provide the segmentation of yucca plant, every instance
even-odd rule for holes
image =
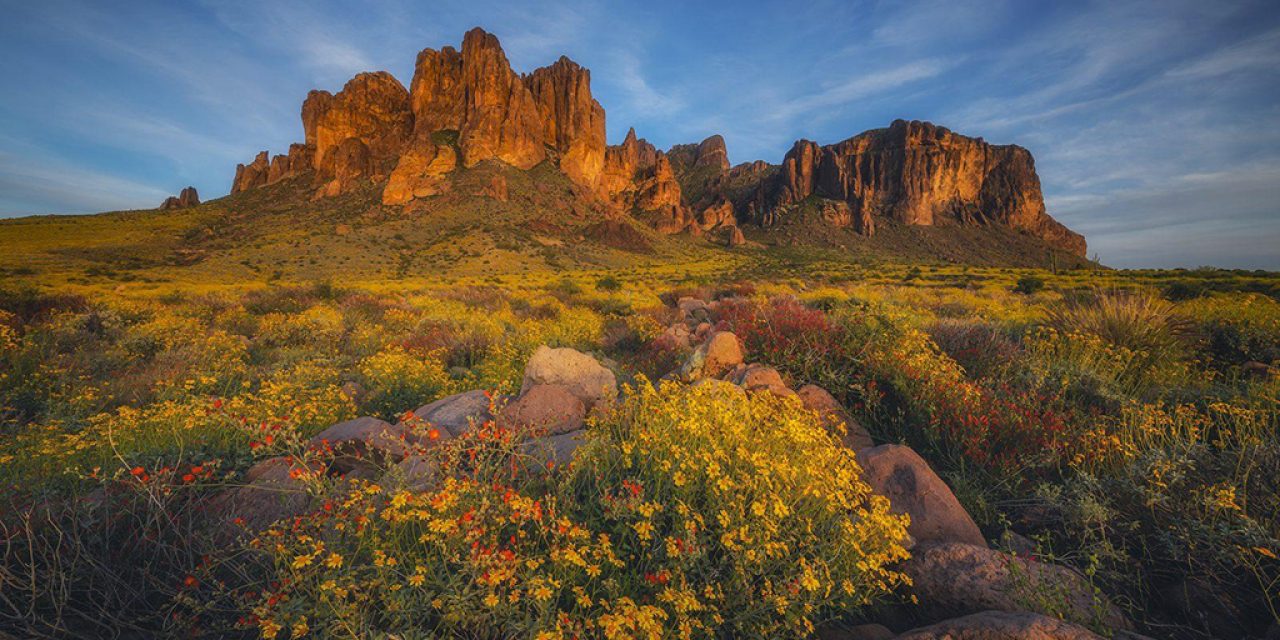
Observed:
[[[1173,304],[1147,291],[1133,291],[1096,289],[1089,295],[1066,301],[1050,308],[1048,314],[1048,324],[1063,335],[1077,335],[1094,337],[1116,349],[1122,350],[1130,356],[1129,373],[1144,378],[1185,361],[1187,341],[1190,337],[1192,325],[1190,321],[1178,315]]]

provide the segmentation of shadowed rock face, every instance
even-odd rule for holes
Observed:
[[[873,235],[879,218],[909,225],[1001,225],[1026,232],[1075,255],[1085,256],[1085,240],[1047,215],[1031,153],[1014,145],[992,145],[929,123],[901,121],[830,145],[798,140],[777,166],[760,161],[730,167],[724,138],[715,134],[696,144],[676,145],[664,154],[630,130],[621,145],[606,145],[604,108],[592,97],[590,71],[565,57],[523,76],[513,71],[496,37],[476,27],[465,35],[460,50],[450,47],[422,50],[408,91],[388,72],[360,73],[339,92],[310,91],[301,108],[305,142],[292,145],[287,155],[260,153],[250,165],[238,165],[232,194],[313,172],[318,197],[345,193],[361,180],[384,181],[382,202],[393,207],[450,190],[452,172],[492,160],[525,170],[549,160],[581,188],[577,195],[602,201],[612,213],[640,213],[661,232],[697,234],[747,221],[766,228],[791,221],[803,200],[819,198],[819,219],[805,222]]]

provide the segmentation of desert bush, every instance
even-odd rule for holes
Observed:
[[[1125,349],[1143,359],[1142,365],[1156,367],[1186,358],[1184,338],[1190,327],[1186,319],[1176,313],[1174,305],[1147,292],[1098,291],[1089,296],[1056,305],[1050,309],[1049,324],[1063,334],[1082,334],[1094,336],[1117,348]]]
[[[1061,550],[1096,560],[1097,576],[1115,592],[1129,594],[1145,617],[1163,611],[1181,624],[1213,637],[1260,635],[1280,618],[1280,475],[1280,441],[1275,412],[1243,409],[1226,405],[1170,406],[1130,405],[1095,428],[1092,451],[1074,460],[1072,481],[1040,492],[1063,521],[1053,537]]]
[[[612,276],[604,276],[596,281],[596,288],[601,291],[614,292],[621,290],[622,284],[618,279]]]
[[[1013,289],[1014,292],[1026,295],[1030,295],[1039,292],[1045,288],[1045,283],[1042,278],[1035,276],[1022,276],[1016,283]]]
[[[1280,302],[1272,298],[1254,294],[1230,294],[1202,298],[1182,304],[1178,309],[1196,324],[1200,333],[1204,335],[1208,358],[1215,367],[1225,368],[1249,361],[1268,363],[1280,361]]]
[[[930,338],[940,349],[963,367],[970,377],[977,378],[1004,378],[1017,360],[1022,357],[1020,345],[993,323],[981,321],[946,319],[934,323],[927,328]]]
[[[862,606],[901,581],[887,566],[906,555],[900,544],[906,523],[860,481],[854,457],[796,405],[763,396],[748,401],[714,390],[645,386],[599,423],[570,469],[530,465],[517,435],[487,425],[436,450],[447,477],[435,488],[422,491],[369,484],[301,524],[268,532],[258,547],[275,559],[277,578],[259,595],[252,622],[267,639],[309,631],[325,635],[452,635],[543,638],[709,636],[768,637],[808,635],[825,612]]]
[[[177,601],[198,592],[202,585],[192,574],[201,565],[203,556],[215,548],[206,518],[208,488],[220,480],[216,460],[155,469],[139,467],[119,471],[101,487],[88,493],[33,503],[14,503],[14,495],[0,497],[0,635],[18,638],[114,637],[166,637],[187,625],[178,613]]]
[[[391,347],[365,359],[359,365],[361,382],[368,394],[361,407],[367,414],[394,421],[396,417],[452,392],[452,382],[437,354],[427,357],[415,356],[398,347]]]

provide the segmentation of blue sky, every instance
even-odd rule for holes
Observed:
[[[777,163],[797,137],[830,143],[899,118],[930,120],[996,143],[1018,143],[1034,152],[1050,213],[1085,236],[1104,263],[1117,266],[1215,266],[1280,269],[1280,12],[1274,0],[1251,2],[1158,1],[1034,2],[1027,0],[907,0],[899,2],[700,2],[569,0],[543,2],[303,0],[183,1],[0,0],[0,216],[152,207],[190,183],[207,199],[227,193],[236,163],[249,161],[257,150],[283,151],[302,136],[298,107],[309,88],[339,89],[357,71],[386,69],[408,86],[417,50],[458,43],[466,29],[478,25],[498,34],[516,70],[528,71],[565,54],[593,70],[593,90],[607,111],[610,142],[619,142],[630,125],[661,148],[722,133],[734,163],[762,158]]]

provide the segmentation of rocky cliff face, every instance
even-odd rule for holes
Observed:
[[[382,184],[382,204],[396,206],[449,191],[454,172],[491,160],[524,170],[550,161],[579,187],[578,196],[598,201],[617,214],[633,213],[646,218],[661,232],[695,234],[751,223],[766,229],[792,220],[803,202],[817,201],[819,214],[813,223],[873,235],[878,219],[906,225],[1001,225],[1024,231],[1076,255],[1085,255],[1084,239],[1047,216],[1031,154],[1020,147],[991,145],[928,123],[903,121],[829,145],[798,140],[777,166],[758,161],[731,167],[724,139],[718,135],[662,152],[630,130],[621,145],[606,145],[604,108],[592,97],[590,72],[566,57],[523,76],[513,71],[496,37],[477,28],[465,34],[461,48],[424,49],[419,55],[409,90],[386,72],[357,74],[338,94],[312,90],[301,107],[304,141],[273,157],[262,151],[250,164],[237,166],[232,194],[307,175],[314,181],[316,198],[342,194],[366,180]]]
[[[1085,255],[1084,238],[1068,230],[1047,215],[1032,157],[1027,150],[1013,145],[997,146],[928,123],[897,120],[886,129],[870,131],[826,147],[807,140],[797,141],[785,156],[777,177],[761,183],[751,204],[753,221],[765,227],[783,222],[794,205],[812,196],[847,203],[859,227],[870,228],[876,215],[910,225],[961,224],[1000,224],[1027,232],[1078,255]]]

